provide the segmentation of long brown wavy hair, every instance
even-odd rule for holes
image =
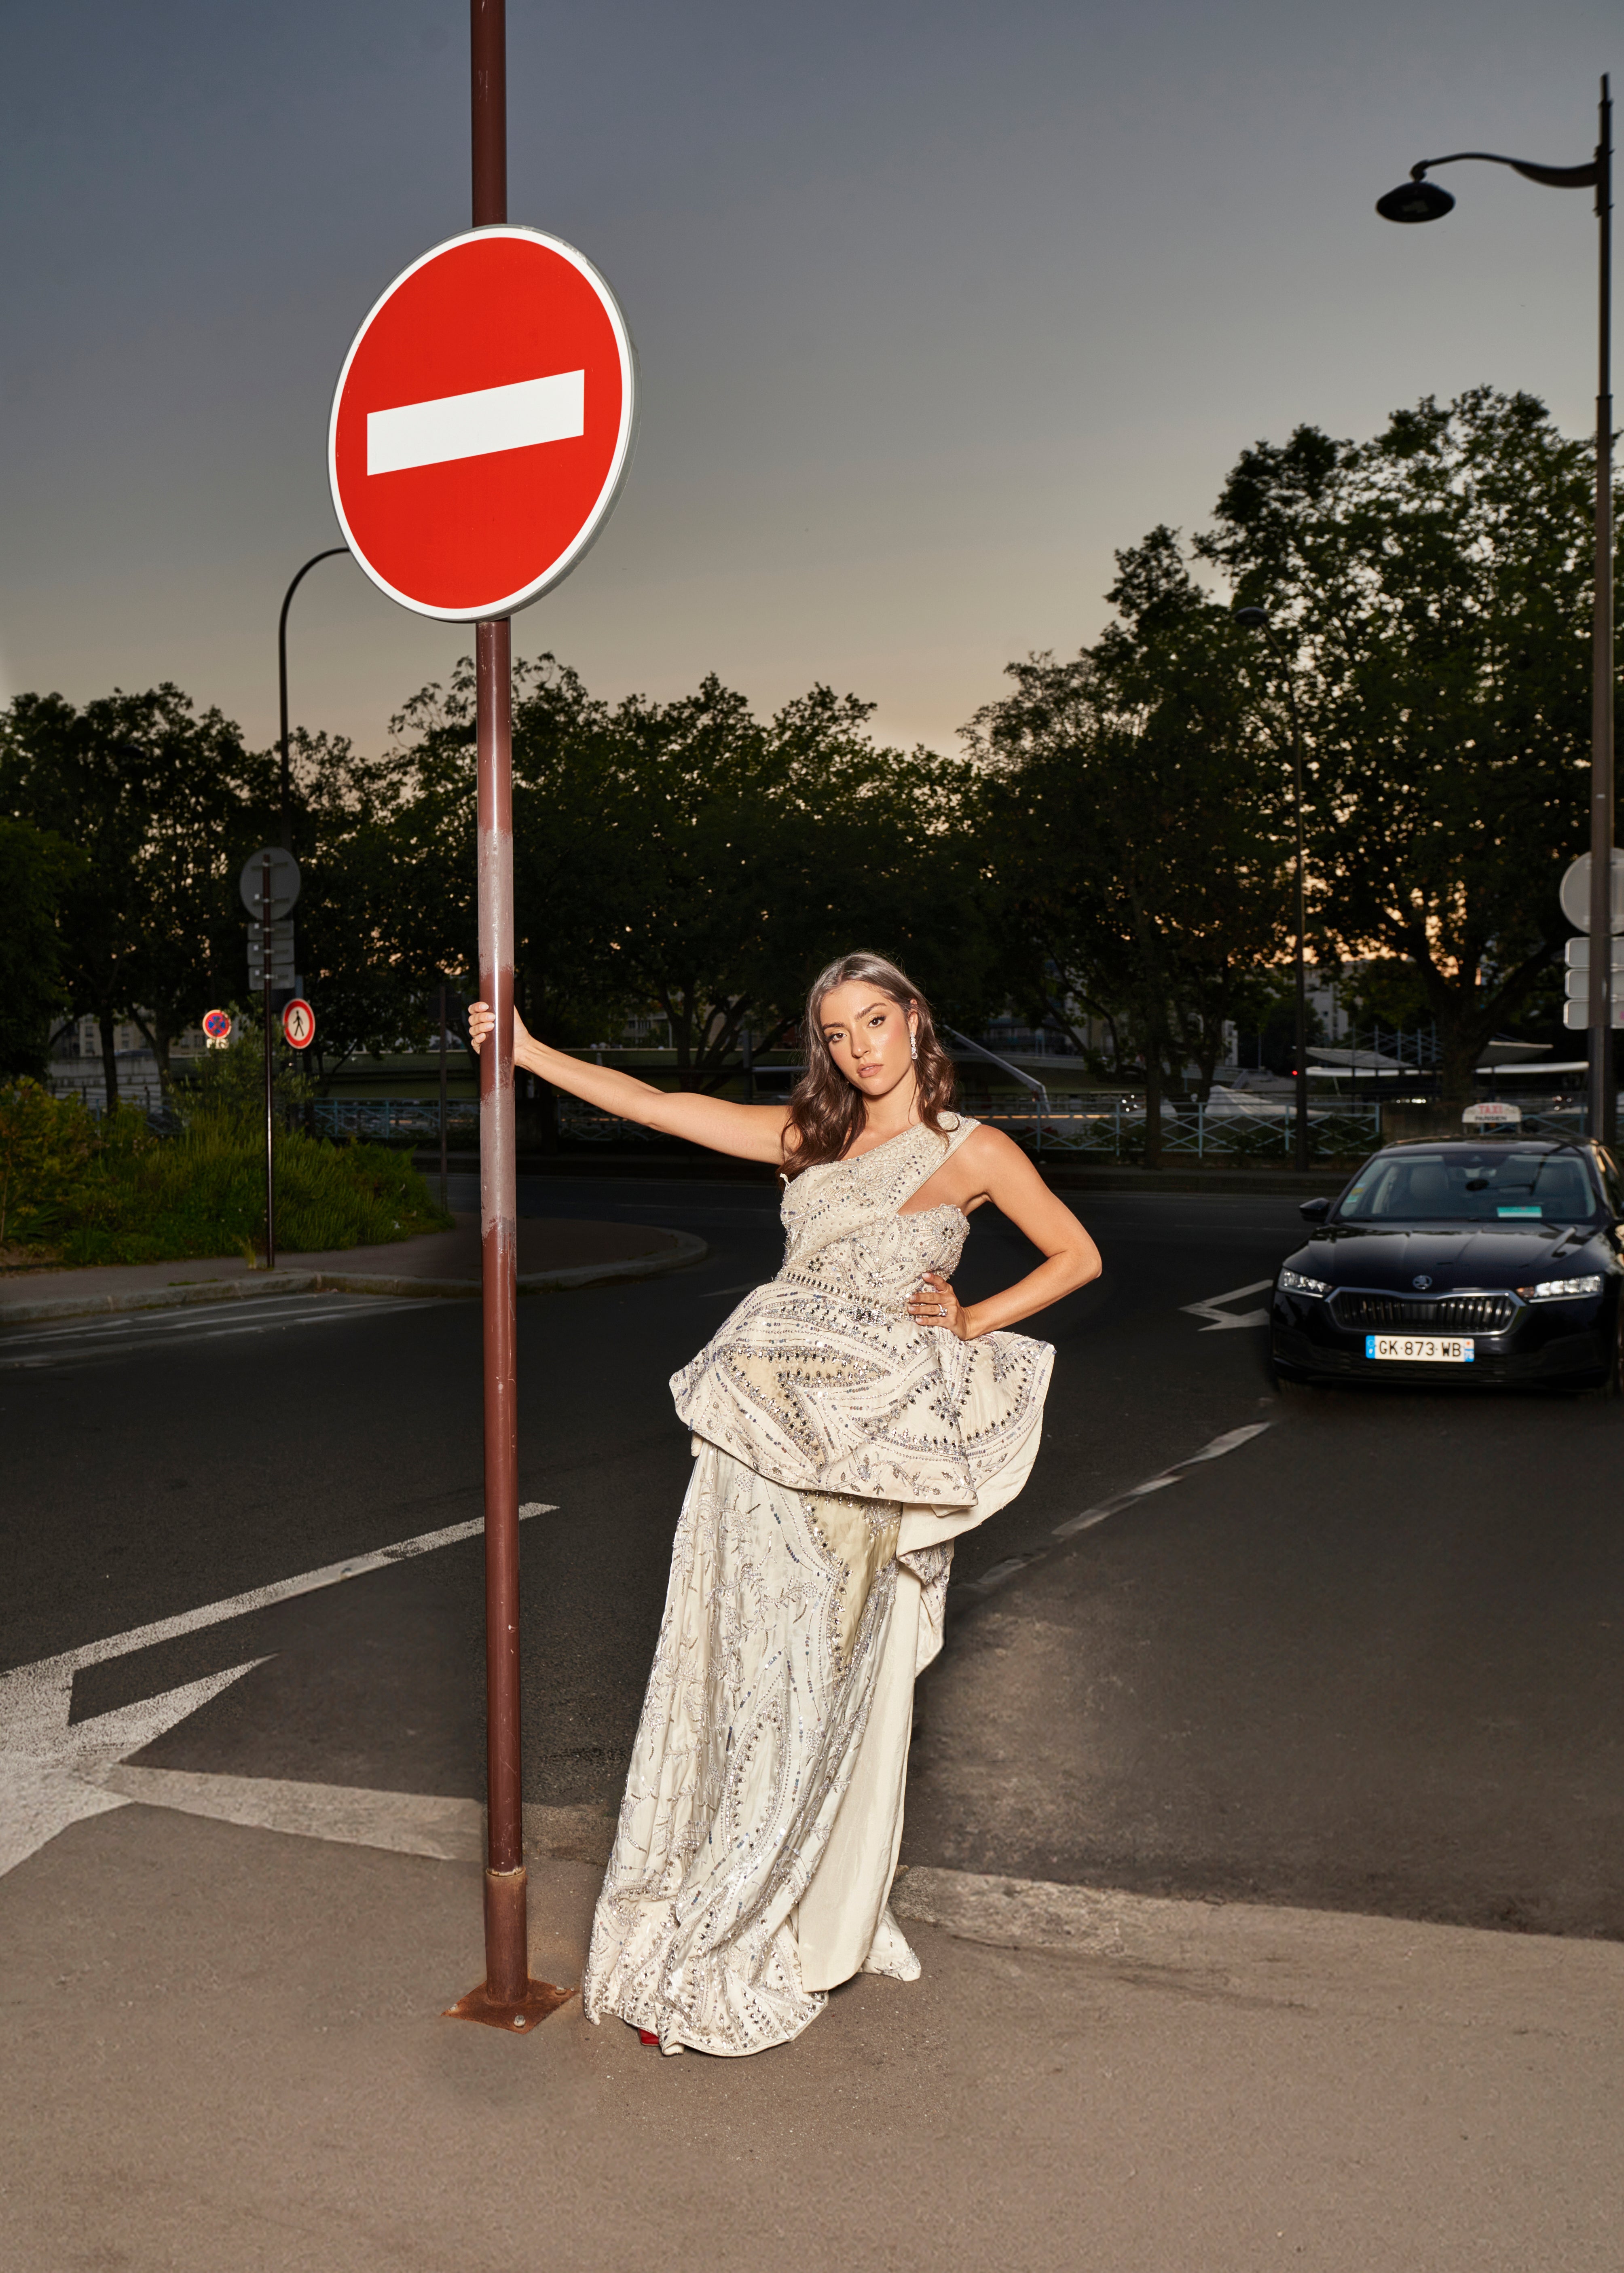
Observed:
[[[914,1065],[921,1121],[942,1134],[941,1114],[951,1108],[956,1092],[956,1071],[951,1059],[937,1038],[929,1005],[921,990],[896,965],[879,955],[860,950],[828,964],[810,986],[802,1030],[808,1070],[788,1099],[789,1122],[785,1156],[786,1176],[793,1176],[811,1167],[842,1158],[864,1125],[866,1102],[861,1093],[837,1068],[821,1028],[821,1002],[832,989],[852,981],[862,981],[917,1018]]]

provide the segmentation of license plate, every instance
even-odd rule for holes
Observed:
[[[1369,1360],[1413,1362],[1472,1363],[1476,1358],[1473,1338],[1366,1334],[1365,1353]]]

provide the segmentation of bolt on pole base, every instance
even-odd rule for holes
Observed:
[[[551,1984],[528,1978],[523,1997],[515,2001],[492,1999],[485,1984],[482,1984],[445,2011],[441,2016],[479,2022],[510,2034],[533,2034],[552,2014],[578,1993],[573,1989],[561,1988]]]
[[[531,2031],[575,1994],[575,1991],[533,1979],[528,1973],[527,1923],[527,1872],[523,1867],[510,1871],[485,1871],[485,1918],[487,1971],[485,1980],[441,2015],[476,2022],[511,2032]]]

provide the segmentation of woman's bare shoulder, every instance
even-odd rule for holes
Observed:
[[[959,1148],[959,1157],[966,1167],[994,1174],[1007,1173],[1017,1167],[1031,1167],[1029,1157],[1002,1130],[983,1122],[977,1123]]]

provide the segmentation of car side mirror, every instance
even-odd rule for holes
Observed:
[[[1320,1223],[1325,1221],[1330,1212],[1332,1202],[1327,1198],[1313,1198],[1300,1204],[1299,1214],[1306,1220],[1312,1223]]]

